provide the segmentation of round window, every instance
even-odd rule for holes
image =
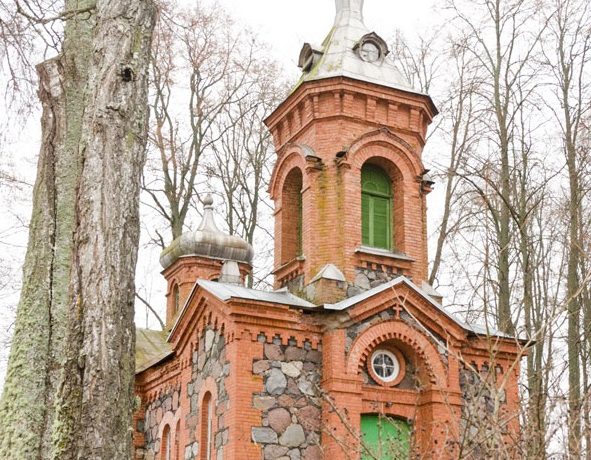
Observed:
[[[359,54],[362,59],[367,62],[377,62],[380,58],[380,48],[374,43],[369,41],[362,44]]]
[[[387,350],[379,349],[374,352],[371,358],[371,364],[372,370],[376,377],[377,377],[384,382],[389,383],[397,379],[400,373],[400,362],[395,354]]]

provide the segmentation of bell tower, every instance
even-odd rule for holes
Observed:
[[[421,159],[428,127],[437,111],[430,97],[413,89],[397,69],[386,42],[364,25],[362,0],[336,0],[335,23],[321,46],[305,43],[298,58],[302,75],[294,90],[266,121],[272,134],[277,154],[277,160],[270,187],[271,196],[275,203],[275,286],[283,287],[318,304],[334,302],[360,293],[403,274],[420,287],[427,278],[426,196],[432,185]]]

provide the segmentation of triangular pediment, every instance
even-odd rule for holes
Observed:
[[[361,322],[372,316],[379,314],[387,310],[394,310],[398,317],[403,310],[414,321],[429,331],[441,337],[446,337],[450,336],[457,340],[463,340],[469,335],[489,335],[505,338],[509,337],[497,331],[489,330],[488,332],[480,327],[467,324],[445,309],[437,300],[404,276],[400,276],[388,282],[367,291],[334,304],[324,305],[325,310],[338,311],[346,311],[353,322]]]

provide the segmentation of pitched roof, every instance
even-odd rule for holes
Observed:
[[[301,308],[317,308],[315,305],[290,293],[285,289],[274,291],[264,291],[247,288],[239,285],[222,283],[213,281],[197,280],[198,285],[221,300],[226,301],[232,299],[242,299],[274,303]]]
[[[465,330],[478,335],[487,335],[512,339],[514,337],[497,330],[480,326],[475,324],[469,324],[461,320],[455,315],[447,310],[428,293],[414,284],[411,280],[403,276],[400,276],[392,280],[362,293],[333,304],[325,304],[323,309],[327,310],[340,311],[345,310],[366,300],[388,289],[390,289],[398,285],[405,284],[426,299],[430,304]]]
[[[171,346],[167,341],[166,332],[136,328],[136,352],[135,356],[136,366],[136,374],[137,374],[150,367],[172,354],[172,350]]]

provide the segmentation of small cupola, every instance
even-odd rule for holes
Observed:
[[[222,232],[216,224],[214,213],[214,200],[209,193],[203,200],[204,207],[203,218],[197,230],[185,232],[161,252],[160,261],[163,268],[163,275],[168,282],[166,323],[169,328],[183,305],[193,286],[198,279],[211,280],[218,280],[223,274],[223,267],[225,262],[232,261],[232,266],[237,267],[242,281],[252,270],[252,260],[254,253],[252,246],[242,238]]]

